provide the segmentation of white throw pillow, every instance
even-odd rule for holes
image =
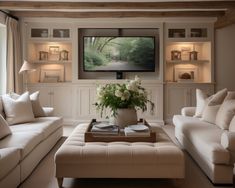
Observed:
[[[222,104],[227,94],[227,89],[225,89],[218,91],[218,92],[211,97],[210,97],[209,101],[206,105],[203,111],[202,115],[202,119],[203,121],[207,121],[207,122],[215,124],[215,122],[216,116],[221,104]]]
[[[39,96],[40,92],[38,91],[35,92],[30,95],[30,98],[32,105],[33,112],[35,117],[45,117],[46,115],[41,105],[39,100]],[[10,93],[10,95],[13,99],[17,99],[21,96],[15,93]]]
[[[196,89],[196,109],[194,117],[196,117],[200,118],[202,115],[204,109],[206,105],[209,101],[209,98],[206,93],[205,93],[201,90],[200,89]]]
[[[230,123],[229,127],[229,131],[234,132],[235,132],[235,117],[234,115]]]
[[[235,114],[235,92],[228,92],[228,93],[223,103],[219,109],[219,110],[216,117],[216,122],[215,120],[216,125],[220,127],[222,129],[228,129],[229,127],[229,125],[232,119]]]
[[[8,124],[1,114],[0,115],[0,139],[1,139],[10,134],[11,134],[11,131],[8,125]]]
[[[33,112],[35,117],[45,117],[46,115],[41,105],[39,100],[39,96],[40,92],[38,91],[35,92],[30,95],[30,99],[32,104]]]
[[[18,98],[16,100],[10,97],[11,96],[7,94],[2,96],[3,103],[4,109],[6,115],[6,119],[10,126],[11,125],[21,123],[30,122],[35,120],[32,108],[32,105],[29,97],[29,93],[27,92],[23,94]]]

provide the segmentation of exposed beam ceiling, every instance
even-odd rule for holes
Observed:
[[[222,28],[229,25],[234,24],[235,24],[235,9],[232,9],[228,10],[224,16],[218,17],[218,19],[216,23],[215,24],[215,28],[217,29]]]
[[[105,18],[109,17],[113,18],[124,17],[188,17],[186,16],[193,17],[211,17],[222,16],[224,15],[224,11],[186,11],[178,12],[180,11],[158,12],[149,12],[151,11],[145,12],[134,11],[128,12],[124,11],[106,12],[68,12],[48,11],[18,11],[14,12],[10,12],[15,16],[20,17],[54,17],[75,18]]]
[[[162,2],[140,2],[97,2],[92,2],[69,2],[35,1],[0,1],[0,10],[7,10],[15,16],[20,17],[55,17],[78,18],[86,18],[129,17],[217,17],[218,19],[215,25],[219,28],[235,23],[235,1],[230,1],[196,1],[192,0],[191,2],[186,1]]]
[[[35,9],[39,10],[46,9],[52,9],[56,10],[60,9],[64,10],[65,9],[74,9],[72,10],[79,9],[220,9],[235,8],[235,1],[214,1],[180,2],[44,2],[40,1],[36,2],[18,1],[1,1],[0,4],[0,9],[18,10],[23,9]]]

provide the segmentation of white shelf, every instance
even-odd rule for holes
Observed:
[[[43,61],[37,60],[39,61],[32,61],[32,63],[39,64],[70,64],[73,62],[71,60],[67,61],[62,61],[60,60],[56,61],[58,60],[53,60]]]
[[[204,63],[208,63],[211,61],[207,60],[167,60],[166,62],[170,64],[195,64]]]

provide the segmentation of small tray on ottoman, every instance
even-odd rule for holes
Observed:
[[[116,133],[110,132],[104,133],[102,132],[101,134],[94,132],[91,131],[93,126],[96,124],[97,124],[96,119],[92,119],[92,120],[89,124],[84,136],[85,142],[113,142],[117,141],[132,142],[156,142],[156,133],[152,131],[150,126],[147,122],[146,120],[140,119],[139,123],[142,124],[143,124],[149,127],[150,133],[148,136],[126,136],[123,130],[118,129]]]

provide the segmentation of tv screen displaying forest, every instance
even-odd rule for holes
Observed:
[[[153,37],[96,37],[90,37],[85,36],[87,37],[83,37],[83,42],[84,46],[83,53],[83,61],[84,71],[127,71],[125,72],[132,71],[155,71],[155,38]]]

